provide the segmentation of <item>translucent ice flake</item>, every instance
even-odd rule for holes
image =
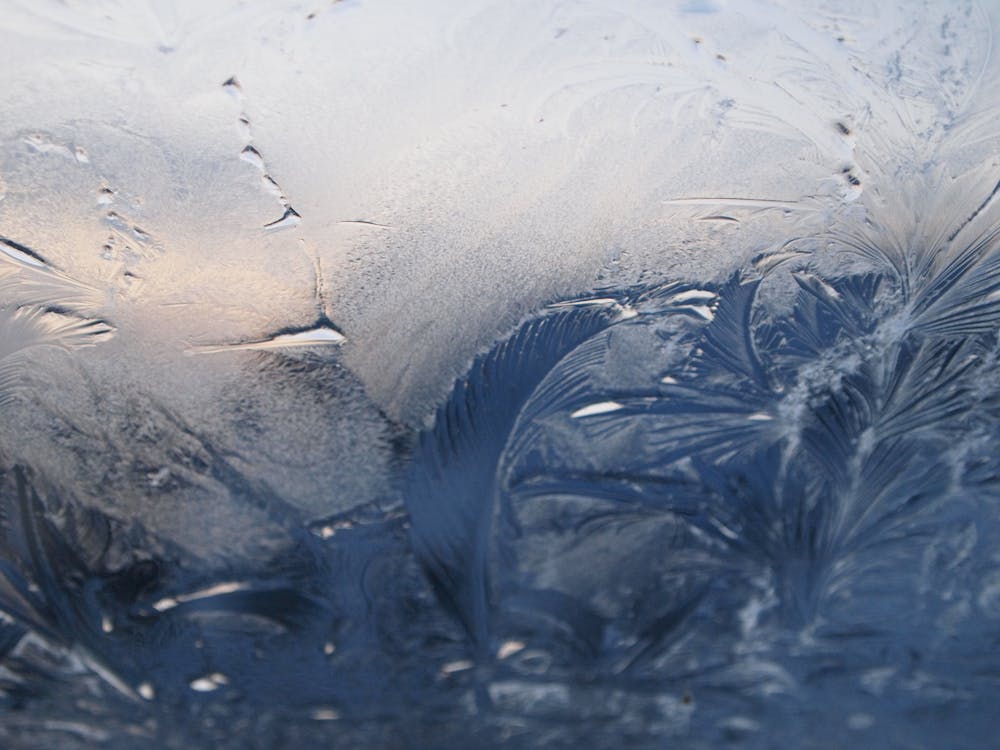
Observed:
[[[298,330],[291,330],[276,334],[266,339],[216,346],[199,346],[190,348],[188,353],[202,353],[207,354],[231,351],[257,351],[312,346],[338,345],[346,341],[346,337],[330,324],[322,323],[316,326]]]
[[[36,305],[45,309],[70,310],[84,314],[98,312],[106,299],[99,288],[81,281],[59,270],[35,249],[6,237],[0,237],[0,305],[7,306]]]
[[[6,238],[0,237],[0,251],[7,255],[10,260],[17,264],[21,264],[37,268],[47,268],[48,265],[44,259],[34,251],[25,246]]]
[[[576,410],[570,416],[575,419],[614,412],[624,408],[623,405],[615,401],[607,401],[589,405]]]
[[[175,597],[168,597],[155,602],[152,606],[157,612],[165,612],[183,603],[236,592],[249,588],[248,584],[240,582],[225,582],[208,587],[208,588],[185,594],[180,594]]]
[[[30,372],[25,357],[36,347],[57,347],[68,350],[97,345],[109,339],[115,331],[102,321],[82,319],[59,312],[30,307],[21,307],[12,312],[0,310],[0,403],[9,398],[23,385]]]

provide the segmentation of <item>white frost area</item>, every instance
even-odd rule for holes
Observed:
[[[952,216],[973,213],[996,183],[994,6],[967,2],[892,3],[670,2],[354,2],[62,2],[2,0],[0,10],[0,212],[0,303],[5,311],[73,298],[64,311],[115,333],[70,354],[46,346],[35,399],[94,438],[110,423],[130,426],[122,443],[134,451],[158,402],[207,435],[239,434],[247,473],[258,472],[313,513],[330,493],[353,498],[375,496],[389,452],[385,418],[421,425],[472,357],[533,310],[604,285],[675,277],[706,281],[723,276],[761,251],[875,215],[895,242],[936,210]],[[299,390],[258,374],[260,352],[304,343],[344,363],[344,381]],[[18,459],[78,471],[87,460],[72,441],[49,441],[50,424],[27,408],[0,447]],[[134,470],[151,477],[161,470],[156,435],[148,435],[149,450]],[[191,510],[161,505],[159,523],[188,528]],[[200,349],[218,356],[184,357]],[[246,518],[248,534],[262,519]]]

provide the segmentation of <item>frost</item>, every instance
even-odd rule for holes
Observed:
[[[781,745],[980,746],[991,737],[997,678],[1000,391],[1000,228],[995,7],[980,3],[793,4],[775,0],[676,3],[374,2],[65,3],[0,0],[0,409],[0,743],[5,747],[562,747]]]

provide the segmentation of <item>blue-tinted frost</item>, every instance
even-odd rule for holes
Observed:
[[[660,288],[618,291],[620,305],[643,310],[637,317],[605,316],[597,332],[584,327],[568,347],[560,337],[572,321],[551,315],[532,320],[461,378],[417,455],[417,486],[408,493],[415,550],[483,653],[513,639],[546,655],[546,673],[575,674],[577,679],[637,680],[729,689],[748,698],[776,692],[808,713],[812,670],[828,671],[827,681],[847,680],[881,664],[894,675],[863,715],[874,742],[909,736],[889,705],[912,701],[926,679],[955,700],[935,742],[982,742],[982,700],[995,693],[995,667],[988,656],[996,624],[974,601],[976,577],[989,578],[997,529],[995,365],[997,353],[996,236],[985,231],[966,245],[952,241],[936,250],[934,268],[894,273],[891,264],[855,265],[850,273],[819,274],[820,256],[739,274],[718,288],[708,322],[669,305]],[[630,368],[648,375],[643,387],[623,387],[604,376],[645,339],[675,352],[666,362],[632,360]],[[768,285],[793,285],[795,294],[777,311],[760,300]],[[843,686],[824,710],[850,721],[851,692]],[[748,651],[781,680],[745,675]],[[860,249],[833,245],[842,266]],[[954,572],[972,587],[964,593],[943,579]],[[581,325],[594,319],[590,307],[572,308]],[[881,251],[865,246],[866,260],[881,261]]]

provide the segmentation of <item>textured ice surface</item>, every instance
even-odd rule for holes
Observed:
[[[0,743],[5,747],[616,747],[989,748],[1000,685],[1000,458],[1000,247],[997,10],[992,3],[597,2],[0,2]]]

